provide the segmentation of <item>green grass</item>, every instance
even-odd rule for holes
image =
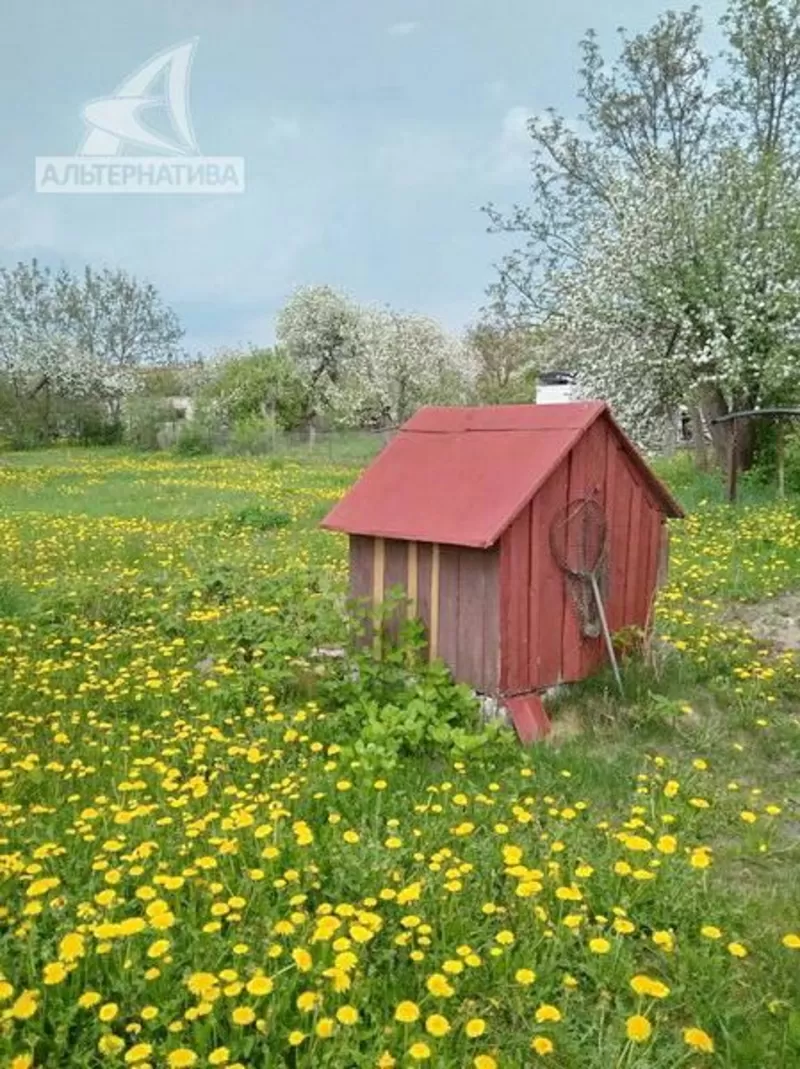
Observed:
[[[115,451],[61,451],[0,457],[0,1062],[23,1069],[227,1064],[288,1069],[426,1065],[455,1069],[549,1065],[582,1069],[687,1069],[700,1065],[776,1069],[800,1064],[800,970],[790,934],[800,932],[800,795],[800,671],[795,661],[725,621],[725,607],[737,599],[755,601],[800,587],[800,508],[749,486],[735,512],[680,460],[663,469],[691,515],[672,531],[672,577],[659,602],[657,638],[623,666],[627,699],[620,703],[607,673],[565,691],[553,706],[554,739],[525,752],[505,733],[477,733],[462,695],[407,652],[382,661],[321,659],[313,650],[345,642],[346,541],[317,528],[318,520],[355,477],[353,466],[285,459],[138,457]],[[654,1030],[642,1044],[628,1038],[626,1023],[638,1013]],[[437,713],[464,720],[459,731],[435,736]],[[665,985],[666,997],[636,992],[641,974]],[[405,1000],[419,1007],[419,1021],[398,1022],[395,1010]],[[715,1051],[692,1048],[684,1035],[701,1028]]]

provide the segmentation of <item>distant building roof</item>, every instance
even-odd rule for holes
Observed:
[[[575,383],[575,373],[567,371],[552,370],[539,373],[538,382],[543,385],[569,385]]]

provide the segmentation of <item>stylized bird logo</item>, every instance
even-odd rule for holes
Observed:
[[[199,154],[189,112],[189,75],[197,38],[163,51],[155,56],[119,85],[111,96],[90,102],[83,108],[83,118],[91,128],[79,151],[79,155],[96,156],[124,155],[125,145],[185,155]],[[166,108],[175,137],[171,139],[147,127],[142,121],[141,113],[157,107]],[[165,91],[160,95],[151,95],[150,90],[165,70]]]

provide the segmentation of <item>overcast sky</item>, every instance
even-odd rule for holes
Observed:
[[[524,118],[551,105],[569,116],[577,115],[578,40],[590,25],[611,45],[617,25],[643,30],[667,4],[659,0],[309,0],[2,0],[0,54],[5,85],[0,162],[0,258],[5,265],[35,256],[47,264],[118,266],[155,283],[183,321],[190,350],[273,340],[275,314],[294,287],[327,282],[361,299],[429,313],[455,329],[476,318],[502,239],[488,235],[480,206],[490,200],[503,206],[525,197],[529,149]],[[88,101],[108,96],[153,55],[193,37],[198,38],[191,75],[190,110],[200,152],[245,157],[247,190],[241,195],[50,195],[34,193],[34,157],[75,154],[87,133],[81,114]],[[716,21],[723,4],[712,0],[702,5],[709,23]]]

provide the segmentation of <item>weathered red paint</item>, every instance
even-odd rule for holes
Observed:
[[[554,517],[574,498],[592,496],[604,507],[608,526],[608,572],[607,613],[612,630],[647,624],[665,555],[665,517],[683,513],[614,421],[605,405],[596,402],[571,405],[423,409],[410,420],[355,486],[324,520],[322,525],[351,534],[351,594],[368,598],[373,594],[373,542],[384,537],[384,588],[407,583],[408,541],[418,542],[418,615],[429,628],[432,623],[433,551],[438,543],[438,651],[458,679],[515,704],[525,733],[546,730],[538,706],[526,705],[521,696],[588,675],[605,661],[603,638],[584,637],[566,580],[550,552],[549,533]]]
[[[353,534],[489,548],[530,501],[559,464],[599,419],[614,423],[606,405],[599,401],[559,405],[526,405],[473,408],[423,408],[409,420],[358,481],[322,522],[323,527]],[[678,515],[681,511],[618,427],[621,445],[668,515]]]
[[[508,712],[520,740],[525,746],[546,736],[550,731],[551,723],[545,711],[541,697],[535,693],[525,695],[506,698],[503,703]]]

